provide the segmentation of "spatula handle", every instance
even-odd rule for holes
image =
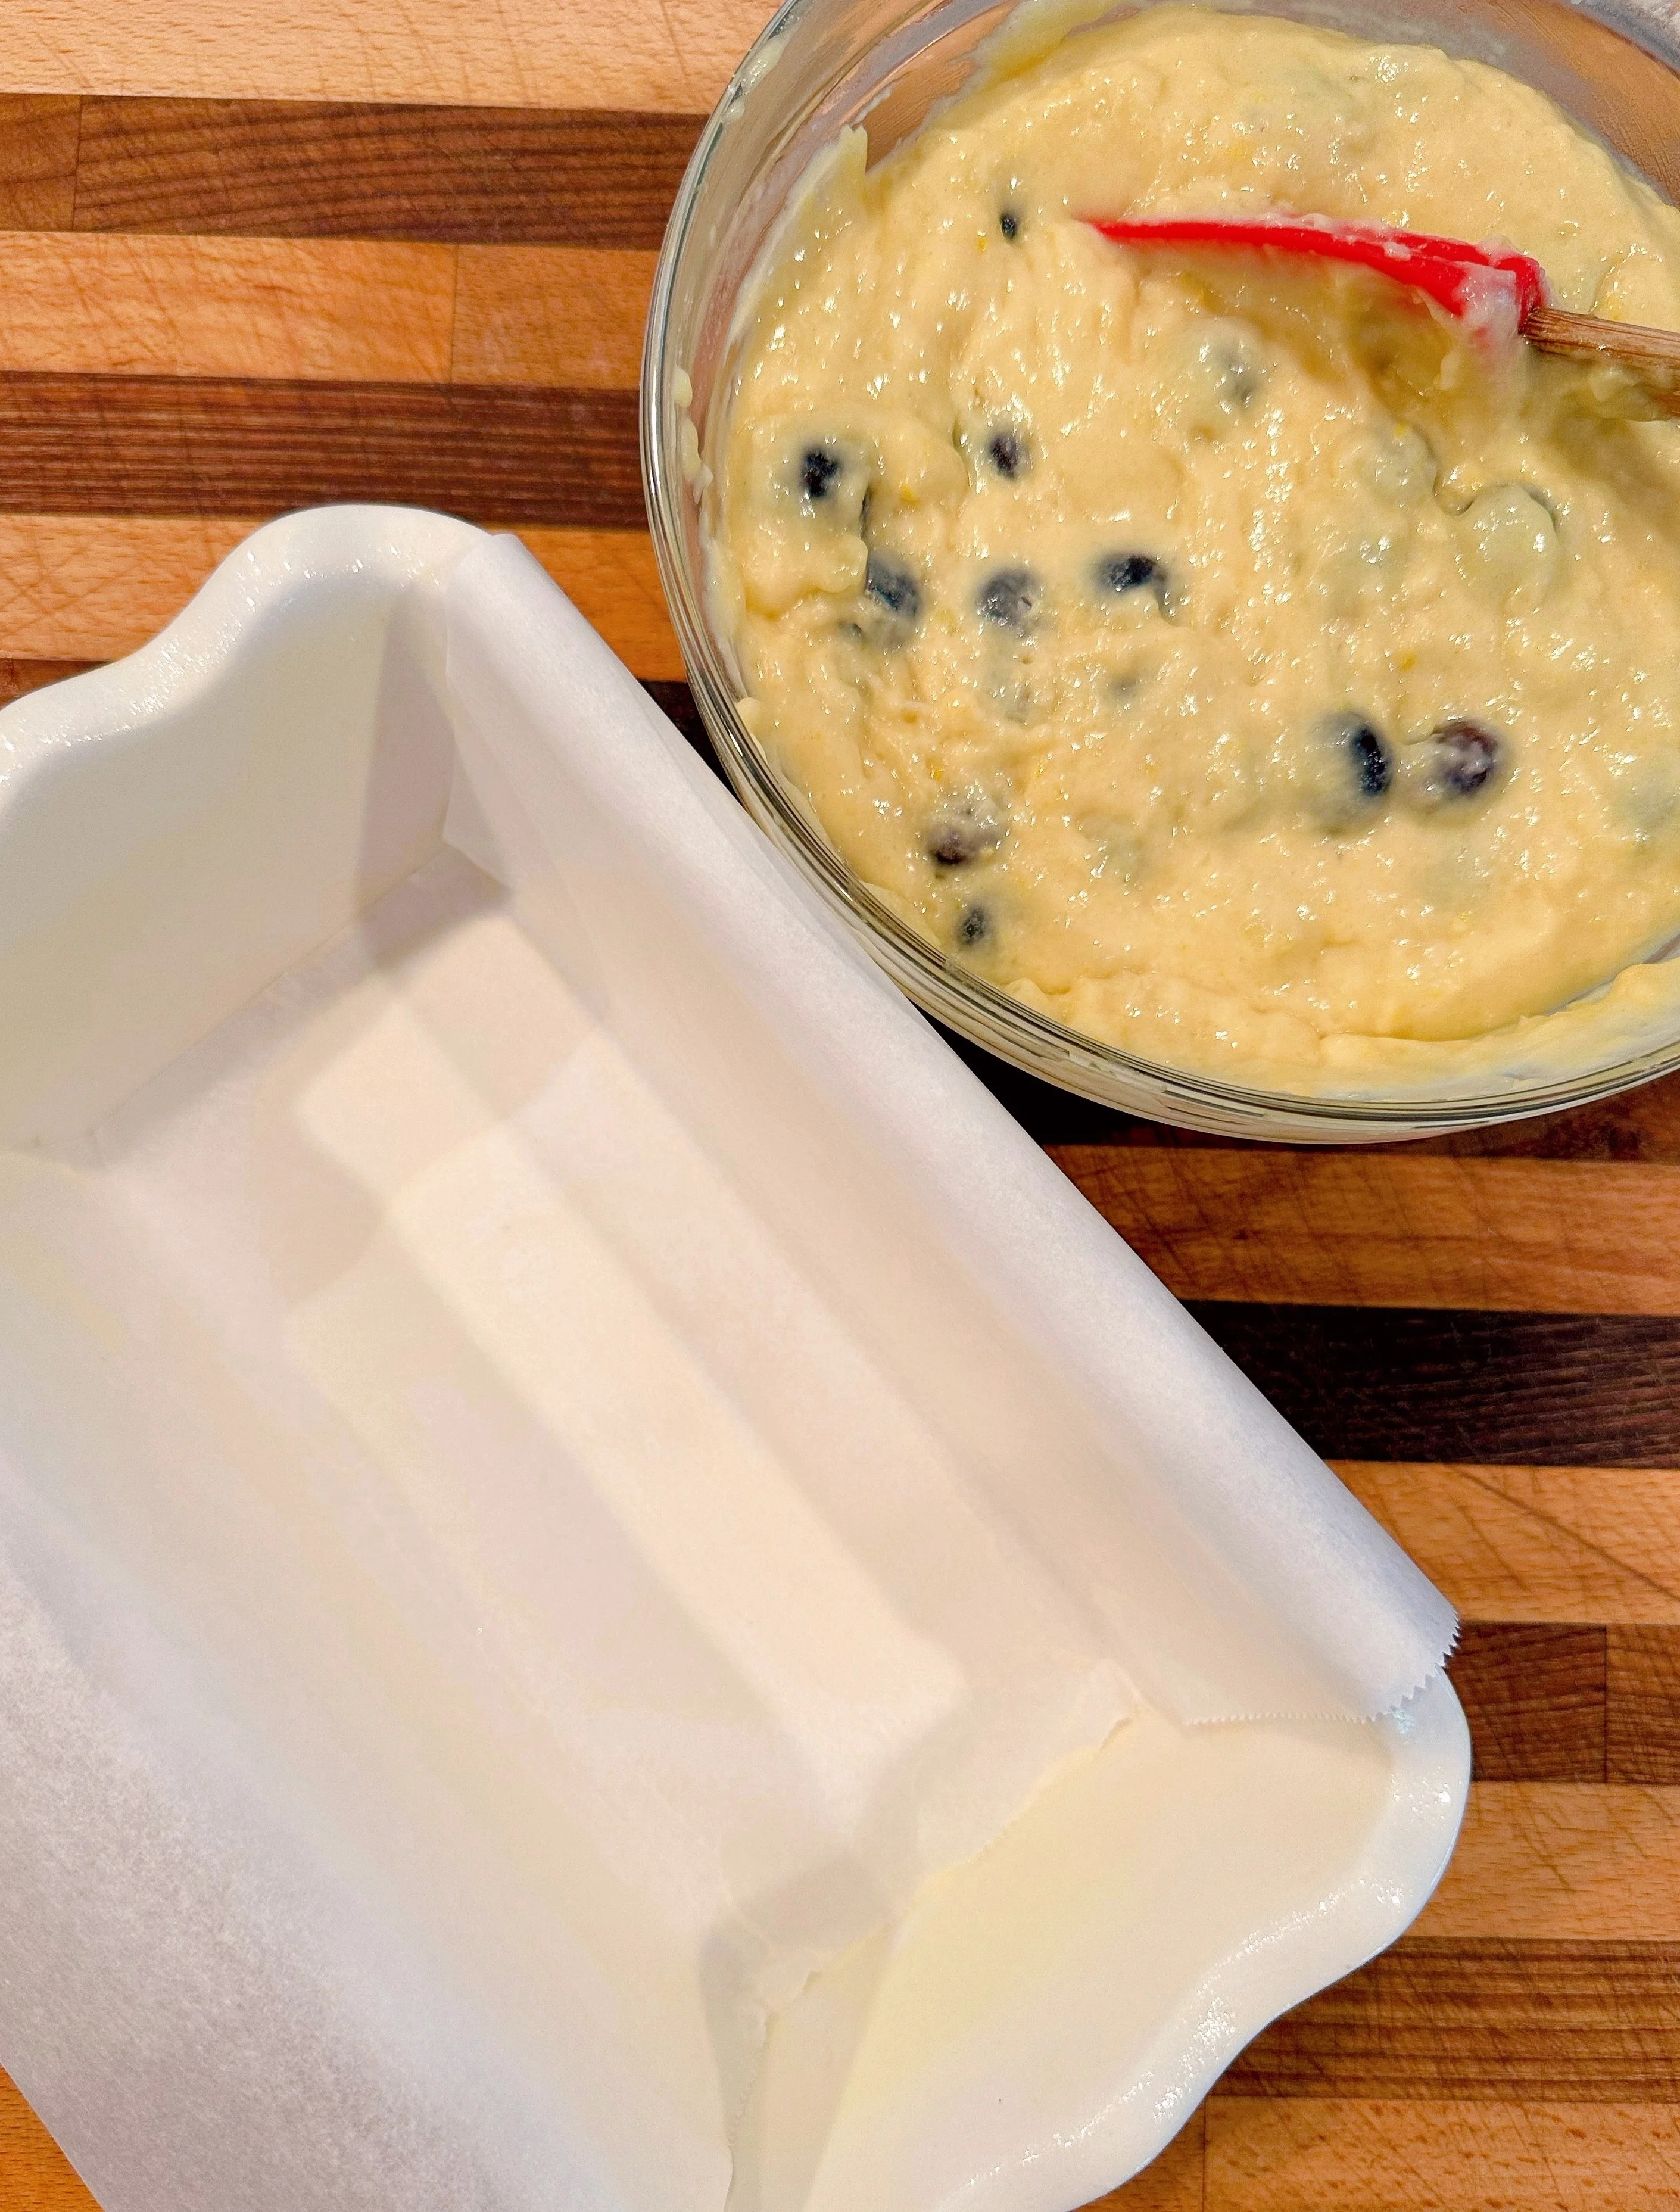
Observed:
[[[1539,352],[1591,366],[1619,370],[1628,404],[1615,411],[1652,419],[1680,419],[1680,333],[1628,325],[1541,304],[1532,308],[1522,325],[1523,337]]]

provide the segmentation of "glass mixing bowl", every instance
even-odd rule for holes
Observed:
[[[969,79],[977,48],[1010,14],[1011,0],[789,0],[748,54],[706,128],[678,196],[657,271],[645,346],[641,392],[642,465],[656,555],[698,709],[726,771],[749,811],[915,1002],[950,1028],[1033,1075],[1126,1111],[1207,1132],[1308,1142],[1374,1141],[1439,1133],[1584,1104],[1680,1066],[1680,1033],[1632,1034],[1581,1068],[1481,1074],[1385,1096],[1249,1089],[1145,1060],[1070,1030],[964,969],[888,908],[835,853],[806,799],[784,775],[737,711],[743,687],[709,607],[701,539],[704,431],[726,404],[734,366],[736,304],[770,231],[812,157],[848,125],[866,125],[871,162],[880,159]],[[1264,0],[1257,10],[1489,61],[1543,89],[1673,200],[1680,200],[1680,21],[1667,0]],[[1080,25],[1137,12],[1096,3],[1079,12]]]

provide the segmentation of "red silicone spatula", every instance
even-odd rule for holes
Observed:
[[[1520,337],[1542,352],[1622,371],[1616,413],[1648,412],[1653,417],[1680,416],[1680,333],[1640,327],[1559,309],[1551,303],[1544,272],[1537,262],[1522,253],[1380,225],[1283,214],[1255,217],[1177,216],[1089,220],[1101,234],[1130,247],[1257,250],[1356,265],[1376,272],[1431,300],[1446,313],[1495,338]]]

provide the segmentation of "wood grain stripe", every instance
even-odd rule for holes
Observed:
[[[1513,1620],[1671,1626],[1680,1622],[1680,1470],[1598,1467],[1554,1468],[1338,1462],[1336,1470],[1470,1621]]]
[[[81,105],[76,99],[49,95],[0,94],[0,230],[46,231],[68,228],[73,219]]]
[[[1460,1841],[1440,1887],[1416,1925],[1419,1936],[1440,1940],[1590,1942],[1653,1941],[1680,1946],[1680,1790],[1632,1785],[1480,1782],[1473,1784]]]
[[[522,527],[518,533],[545,568],[637,677],[673,683],[683,678],[683,665],[662,591],[650,539],[643,532],[613,532]]]
[[[653,252],[610,252],[588,247],[463,247],[459,250],[452,375],[464,383],[523,383],[634,390],[639,384],[642,342],[657,257]]]
[[[82,103],[73,221],[79,230],[428,240],[656,248],[702,123],[700,115],[511,107],[370,105],[346,102],[90,98]]]
[[[1196,1303],[1193,1314],[1317,1449],[1331,1458],[1671,1468],[1680,1464],[1680,1322],[1658,1317]]]
[[[1680,1075],[1672,1075],[1594,1104],[1561,1114],[1425,1141],[1417,1150],[1430,1153],[1660,1164],[1680,1163]]]
[[[1680,1782],[1680,1632],[1665,1626],[1625,1626],[1606,1631],[1606,1778],[1630,1784],[1673,1784]]]
[[[644,681],[644,687],[707,765],[723,780],[723,771],[707,737],[687,683],[657,681]]]
[[[3,497],[13,513],[227,516],[343,501],[370,501],[434,507],[479,521],[632,529],[643,519],[634,395],[629,392],[153,377],[0,374],[0,449],[7,458]]]
[[[1109,1146],[1058,1146],[1051,1155],[1167,1283],[1184,1298],[1496,1309],[1515,1305],[1566,1313],[1680,1314],[1680,1170],[1537,1160],[1418,1158],[1403,1151],[1380,1154]]]
[[[0,2071],[0,2204],[9,2212],[99,2212],[94,2200],[8,2075]]]
[[[1608,1627],[1556,1623],[1465,1622],[1448,1668],[1470,1723],[1478,1780],[1680,1786],[1680,1629],[1671,1625]]]
[[[1680,2103],[1680,1947],[1664,1942],[1554,1943],[1438,1941],[1410,1936],[1357,1972],[1314,1996],[1265,2031],[1232,2065],[1214,2094],[1289,2097],[1422,2098]]]
[[[1221,2096],[1207,2108],[1206,2181],[1198,2212],[1660,2212],[1680,2203],[1680,2108],[1626,2102],[1501,2104],[1443,2099],[1428,2102],[1250,2099]]]
[[[451,377],[456,303],[456,253],[450,246],[227,239],[103,237],[0,232],[0,372],[445,382]]]
[[[0,287],[8,306],[0,323],[0,372],[533,386],[634,392],[639,380],[642,335],[657,255],[588,247],[472,247],[347,240],[81,235],[0,229]]]
[[[1501,1781],[1604,1783],[1607,1778],[1607,1631],[1598,1626],[1541,1623],[1465,1623],[1448,1669],[1470,1723],[1477,1778]],[[1648,1666],[1633,1668],[1620,1692],[1636,1709],[1642,1692],[1659,1689],[1659,1656]],[[1650,1773],[1636,1778],[1652,1782],[1680,1780],[1680,1773]],[[1675,1632],[1659,1630],[1654,1634],[1671,1639]]]
[[[202,520],[88,515],[0,516],[0,655],[16,660],[98,661],[118,658],[143,644],[179,611],[215,565],[264,518],[251,516]],[[541,562],[638,677],[669,681],[682,677],[682,662],[661,592],[650,542],[645,533],[529,528],[519,533]]]
[[[0,653],[16,659],[99,661],[121,657],[143,645],[180,611],[220,560],[256,525],[252,518],[151,521],[93,515],[0,516]]]
[[[553,0],[429,0],[424,7],[379,4],[379,0],[290,0],[281,8],[256,0],[201,0],[139,6],[132,0],[9,0],[0,88],[124,96],[146,94],[281,100],[406,102],[559,107],[583,99],[597,108],[706,112],[716,102],[736,64],[771,12],[765,0],[663,0],[663,5],[554,6]]]

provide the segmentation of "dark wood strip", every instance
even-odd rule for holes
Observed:
[[[1606,1779],[1616,1784],[1680,1786],[1680,1630],[1670,1625],[1627,1625],[1610,1627],[1607,1632],[1606,1669],[1607,1722]]]
[[[0,94],[0,231],[60,231],[70,228],[73,218],[81,100],[74,95]]]
[[[1465,1623],[1448,1669],[1471,1726],[1476,1778],[1497,1781],[1598,1783],[1605,1779],[1607,1720],[1606,1630],[1577,1624]]]
[[[698,754],[721,780],[727,781],[703,725],[688,685],[683,682],[648,680],[642,685]]]
[[[1670,1164],[1680,1161],[1680,1075],[1673,1075],[1595,1104],[1568,1112],[1425,1141],[1421,1149],[1433,1152],[1494,1157]]]
[[[634,392],[153,377],[0,375],[0,452],[4,457],[3,505],[12,513],[197,516],[242,515],[337,501],[375,501],[439,508],[479,521],[630,529],[644,523]]]
[[[74,216],[77,229],[656,247],[703,119],[694,115],[321,102],[88,97],[83,103]]]
[[[1669,1317],[1201,1303],[1189,1310],[1319,1453],[1335,1459],[1660,1468],[1680,1465],[1680,1320]]]
[[[100,663],[63,659],[27,659],[0,656],[0,707],[23,696],[88,670]]]
[[[1673,1625],[1587,1625],[1484,1621],[1465,1623],[1448,1669],[1470,1723],[1477,1780],[1680,1786],[1680,1628]]]
[[[1659,1942],[1587,1943],[1407,1937],[1377,1960],[1276,2021],[1242,2054],[1222,2080],[1214,2094],[1680,2103],[1680,1945]]]

